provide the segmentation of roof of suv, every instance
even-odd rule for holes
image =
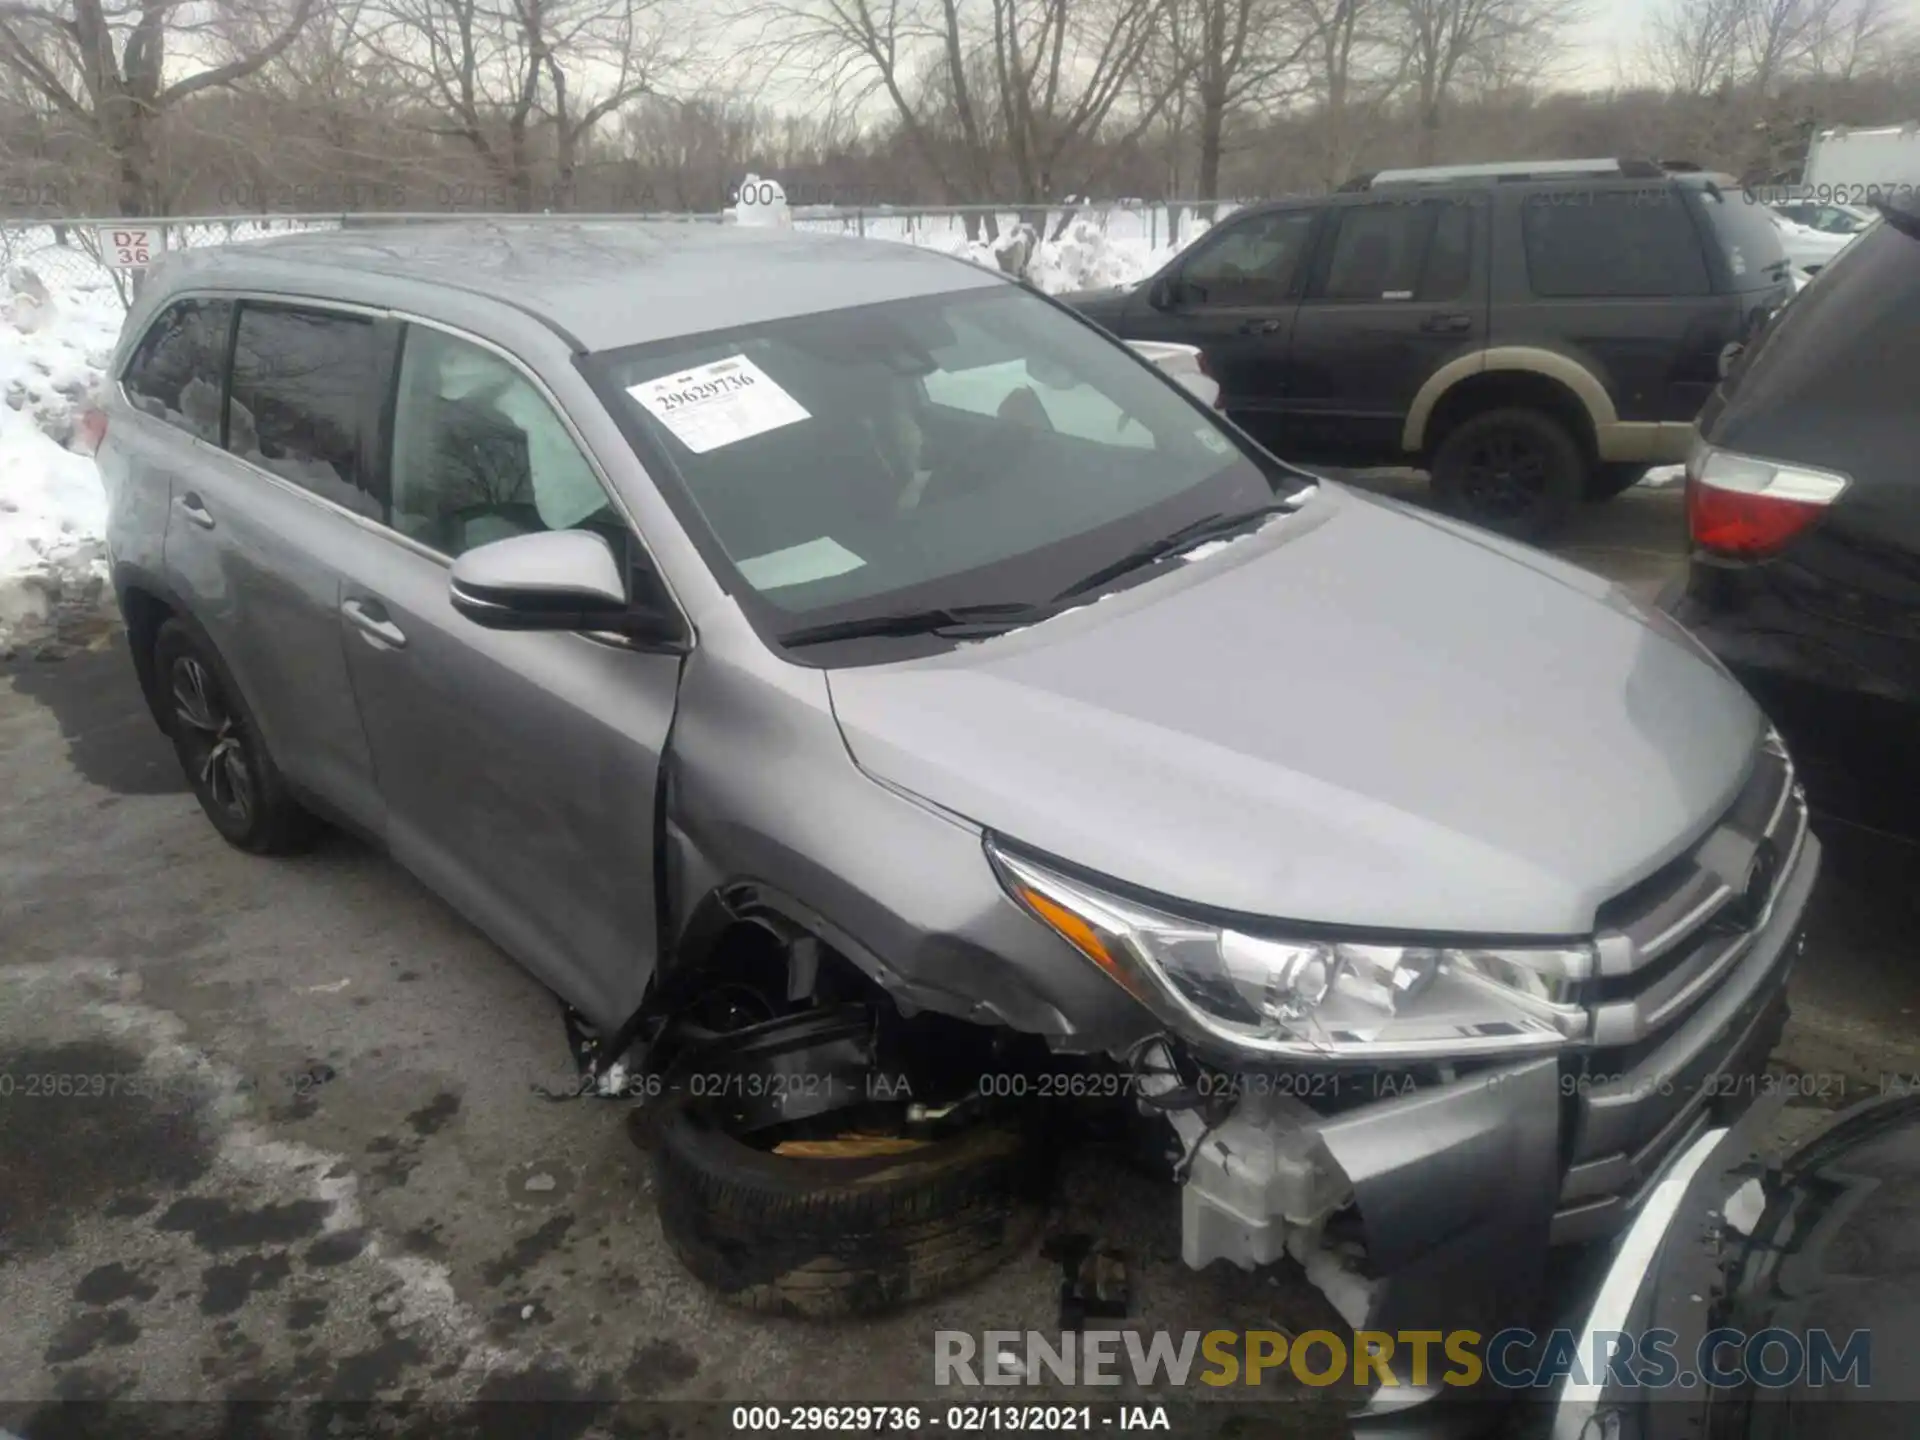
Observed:
[[[543,320],[584,350],[595,351],[881,301],[1007,283],[990,271],[938,252],[898,243],[792,230],[692,222],[526,221],[399,223],[293,234],[175,253],[166,271],[170,282],[216,269],[223,286],[355,300],[355,276],[373,275],[502,300]]]

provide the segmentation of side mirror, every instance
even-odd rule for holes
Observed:
[[[606,538],[589,530],[530,532],[467,550],[454,563],[449,588],[451,605],[464,617],[487,629],[521,631],[612,632],[668,649],[684,643],[677,624],[662,611],[635,608],[619,563]]]

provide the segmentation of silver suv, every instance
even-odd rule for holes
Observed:
[[[1181,1183],[1187,1262],[1301,1260],[1356,1323],[1389,1330],[1518,1320],[1538,1298],[1549,1245],[1613,1233],[1685,1140],[1745,1097],[1774,1040],[1818,853],[1788,758],[1743,692],[1674,624],[1554,558],[1291,469],[1130,351],[1049,299],[965,262],[889,243],[717,227],[494,224],[300,236],[177,257],[151,275],[117,352],[101,466],[110,495],[112,570],[142,687],[215,827],[246,850],[294,849],[321,816],[375,840],[558,993],[598,1089],[652,1098],[666,1236],[700,1275],[749,1305],[817,1313],[882,1308],[975,1275],[1032,1233],[1042,1101],[1118,1099]]]

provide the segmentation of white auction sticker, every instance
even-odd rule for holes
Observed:
[[[680,373],[628,387],[628,393],[660,421],[695,454],[704,453],[811,417],[808,411],[744,355],[737,355]]]

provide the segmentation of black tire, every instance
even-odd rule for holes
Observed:
[[[1614,498],[1643,479],[1652,466],[1644,464],[1619,462],[1602,462],[1595,466],[1589,479],[1587,495],[1590,501],[1601,502]]]
[[[990,1273],[1027,1247],[1039,1231],[1049,1176],[1044,1150],[1029,1133],[984,1124],[902,1156],[839,1160],[785,1158],[754,1149],[722,1131],[696,1104],[672,1104],[662,1119],[656,1138],[655,1163],[659,1213],[667,1244],[691,1273],[730,1303],[760,1313],[813,1318],[878,1314],[949,1292]]]
[[[1550,534],[1565,522],[1585,493],[1589,466],[1581,447],[1565,425],[1549,413],[1536,409],[1513,407],[1489,410],[1466,418],[1445,435],[1432,456],[1430,471],[1435,497],[1449,513],[1515,539],[1534,540]]]
[[[155,694],[190,788],[215,829],[235,847],[256,854],[290,854],[310,844],[319,826],[313,817],[292,798],[225,666],[197,636],[177,618],[160,625],[153,644],[153,680]]]

